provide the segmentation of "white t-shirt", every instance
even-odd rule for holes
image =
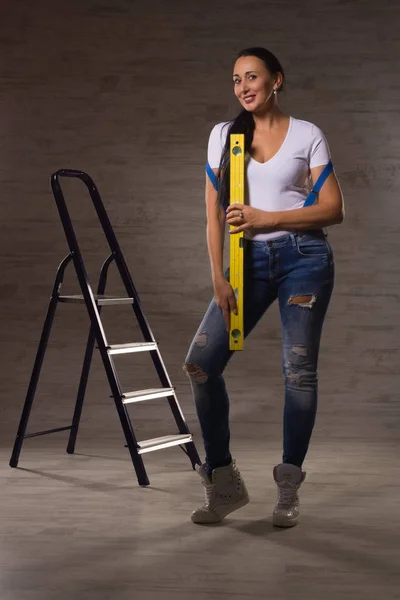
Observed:
[[[315,125],[309,122],[290,117],[289,129],[282,145],[278,151],[271,159],[264,163],[259,163],[246,152],[245,163],[245,204],[266,211],[279,211],[290,210],[302,207],[310,190],[310,169],[319,166],[326,165],[330,159],[330,151],[326,140],[321,130]],[[216,124],[210,134],[208,146],[208,162],[211,168],[218,168],[229,128],[230,121]],[[283,231],[268,232],[259,229],[255,230],[247,229],[244,233],[246,238],[257,240],[270,240],[289,232]]]

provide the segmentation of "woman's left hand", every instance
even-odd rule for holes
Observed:
[[[259,229],[272,228],[273,226],[271,217],[272,213],[241,204],[237,203],[234,203],[228,206],[227,211],[226,220],[228,224],[236,227],[230,230],[230,234],[238,233],[249,228]]]

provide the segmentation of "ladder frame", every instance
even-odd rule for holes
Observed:
[[[56,276],[33,368],[10,462],[10,467],[17,467],[24,439],[61,431],[71,430],[66,452],[74,453],[87,384],[94,348],[96,341],[103,362],[110,388],[122,426],[126,442],[136,473],[139,485],[146,486],[150,483],[126,407],[122,400],[123,395],[113,360],[109,353],[107,341],[100,317],[101,306],[98,302],[98,296],[103,296],[106,288],[108,269],[111,263],[115,262],[134,312],[145,342],[156,342],[147,320],[141,308],[139,295],[134,285],[129,271],[98,190],[90,176],[82,171],[62,169],[51,175],[51,186],[70,252],[59,265]],[[47,430],[30,434],[26,434],[30,414],[58,302],[65,302],[67,297],[59,296],[66,268],[72,260],[90,319],[90,326],[83,363],[76,402],[71,426]],[[104,261],[100,272],[96,297],[92,292],[81,253],[60,183],[60,177],[78,178],[85,184],[88,190],[111,252],[110,256]],[[157,344],[149,353],[163,388],[173,388]],[[167,399],[180,434],[191,435],[174,391]],[[193,469],[201,462],[193,440],[179,446],[189,456]]]

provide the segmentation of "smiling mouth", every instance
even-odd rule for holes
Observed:
[[[249,103],[250,103],[254,100],[255,96],[256,95],[250,95],[252,96],[248,96],[244,98],[244,102],[248,104]]]

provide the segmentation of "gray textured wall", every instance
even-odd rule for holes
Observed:
[[[232,117],[238,109],[231,87],[231,69],[236,51],[250,45],[265,45],[277,54],[287,71],[288,85],[281,105],[291,115],[317,123],[327,136],[346,201],[347,216],[344,224],[330,231],[337,262],[337,283],[325,328],[320,363],[321,403],[315,435],[329,438],[331,447],[342,448],[346,438],[362,436],[381,444],[396,439],[400,413],[397,404],[399,351],[398,218],[400,130],[398,74],[400,70],[399,4],[396,0],[242,1],[199,2],[150,0],[146,3],[126,0],[2,1],[0,11],[0,64],[1,316],[1,411],[2,442],[6,447],[13,441],[56,268],[67,249],[49,186],[49,174],[60,168],[77,168],[88,172],[98,185],[119,239],[190,425],[198,431],[188,384],[180,368],[188,346],[212,293],[205,240],[204,169],[208,133],[215,123]],[[230,364],[227,374],[232,395],[232,416],[235,435],[273,437],[279,452],[283,383],[281,378],[278,310],[274,306],[247,344],[247,349]],[[31,424],[65,425],[71,413],[88,323],[83,307],[60,307]],[[91,374],[82,432],[88,436],[107,434],[119,444],[122,438],[98,357]],[[66,186],[91,277],[95,277],[105,251],[87,199],[77,183]],[[112,342],[134,341],[136,332],[127,310],[108,309],[104,320]],[[169,416],[155,404],[135,408],[139,430],[152,434],[164,433]],[[141,387],[150,377],[145,359],[120,361],[122,377],[127,386]],[[73,274],[65,280],[74,290]]]

